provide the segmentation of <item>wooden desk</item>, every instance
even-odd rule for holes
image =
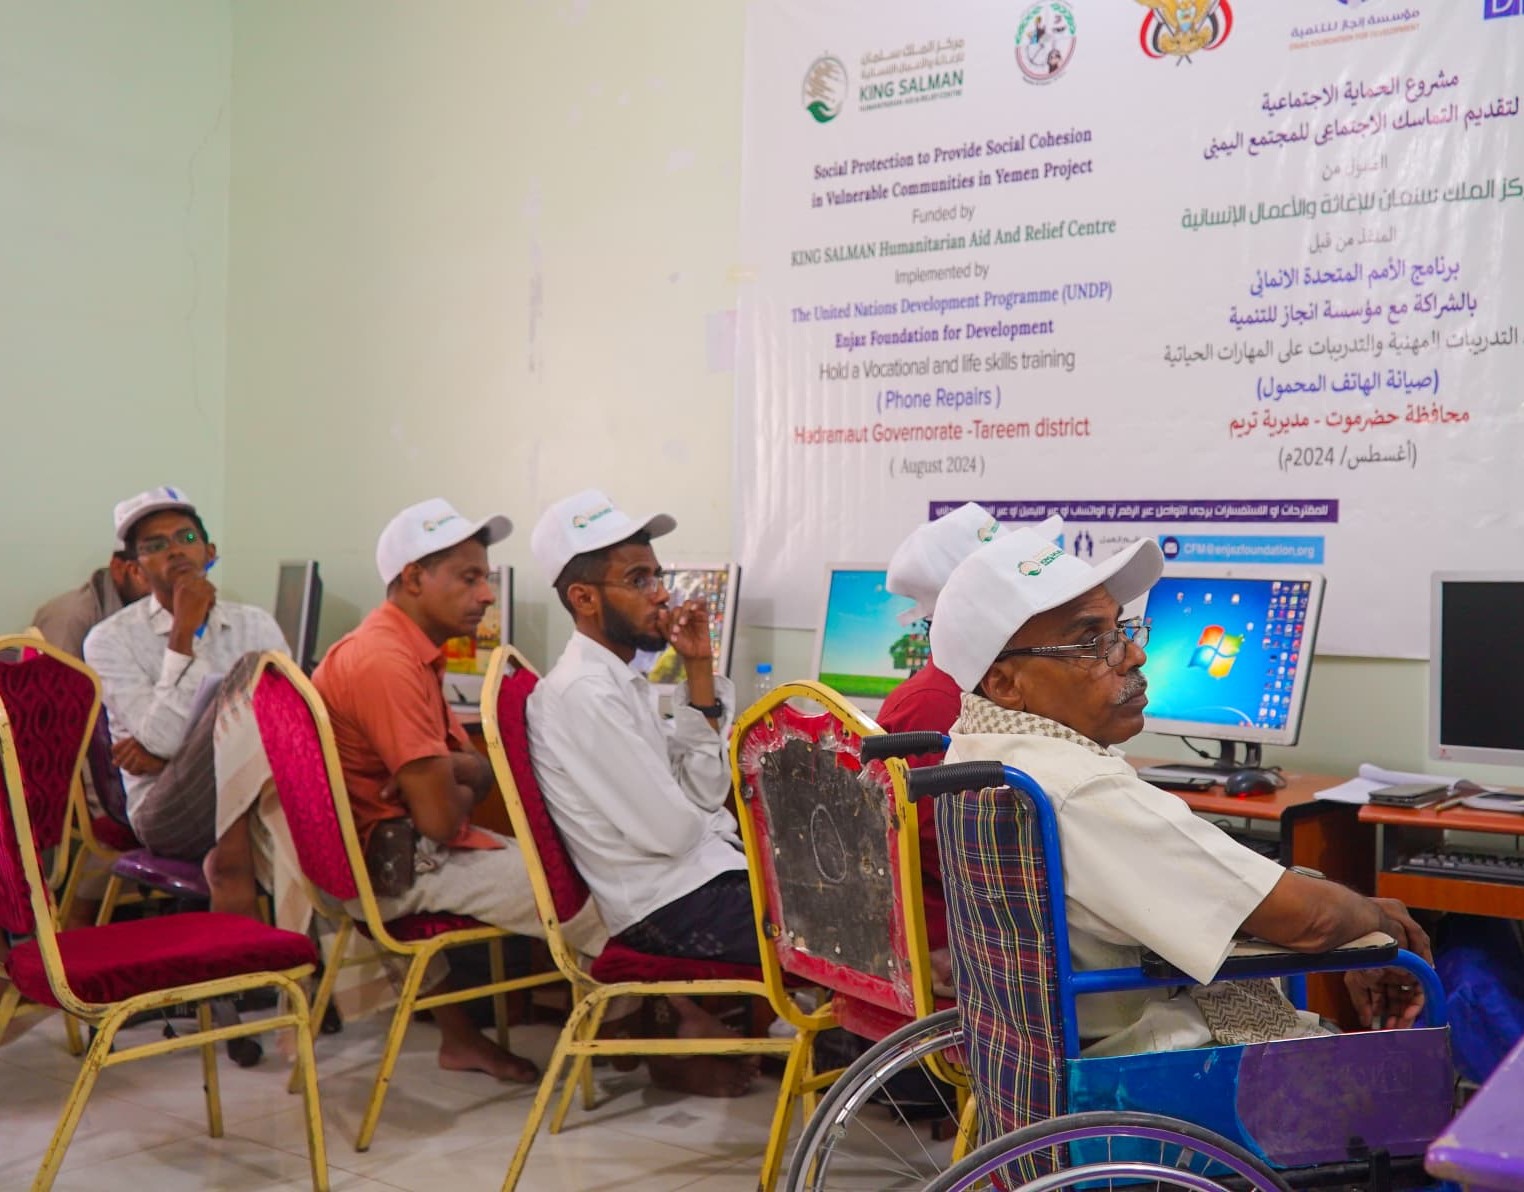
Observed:
[[[1524,1192],[1524,1127],[1521,1123],[1521,1108],[1524,1104],[1524,1041],[1516,1046],[1463,1111],[1428,1149],[1425,1166],[1431,1175],[1463,1184],[1469,1189]]]
[[[1410,809],[1372,805],[1359,808],[1359,821],[1376,827],[1379,868],[1376,875],[1376,894],[1401,899],[1407,906],[1524,920],[1524,886],[1498,883],[1462,877],[1391,872],[1401,859],[1415,852],[1431,849],[1442,843],[1442,833],[1447,830],[1516,837],[1524,833],[1524,817],[1514,813],[1481,811],[1459,806],[1439,813],[1431,808]]]
[[[1207,791],[1171,791],[1199,815],[1276,823],[1280,844],[1280,862],[1285,866],[1298,865],[1318,870],[1330,879],[1366,894],[1373,894],[1376,852],[1375,830],[1360,823],[1353,805],[1317,800],[1316,793],[1344,782],[1342,777],[1285,772],[1286,786],[1267,795],[1229,796],[1220,787]],[[1309,1008],[1351,1030],[1358,1026],[1358,1020],[1340,974],[1312,974],[1307,978]],[[1176,764],[1168,761],[1128,758],[1137,766]]]
[[[1317,869],[1333,880],[1367,894],[1374,893],[1375,832],[1359,823],[1355,806],[1316,799],[1317,792],[1343,783],[1342,777],[1285,772],[1286,786],[1267,795],[1229,796],[1220,787],[1207,791],[1171,791],[1199,815],[1276,823],[1281,847],[1280,863]],[[1138,766],[1171,765],[1167,760],[1128,759]]]

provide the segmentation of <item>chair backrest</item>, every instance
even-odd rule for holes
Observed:
[[[980,1039],[982,1045],[965,1049],[970,1078],[979,1099],[981,1138],[997,1137],[1020,1126],[1065,1113],[1065,1051],[1062,986],[1054,923],[1051,862],[1043,837],[1036,800],[1024,789],[1001,787],[939,796],[935,805],[957,994],[965,1037]]]
[[[742,802],[744,835],[754,879],[760,881],[766,909],[764,970],[775,963],[781,971],[911,1018],[931,1010],[929,977],[924,977],[925,938],[916,823],[897,801],[892,777],[882,761],[863,765],[859,755],[862,738],[879,730],[828,687],[812,682],[786,683],[747,710],[736,726],[731,754]]]
[[[551,817],[535,775],[530,756],[527,722],[527,701],[538,682],[538,676],[525,658],[511,646],[500,646],[491,657],[482,690],[483,731],[493,765],[536,896],[538,911],[553,951],[561,950],[570,958],[559,926],[577,914],[589,899],[589,889],[578,872]]]
[[[288,657],[271,651],[262,657],[252,699],[258,729],[303,874],[315,886],[341,902],[361,897],[362,882],[367,893],[370,889],[364,872],[328,717],[317,690]]]
[[[0,708],[4,714],[3,810],[0,814],[0,927],[17,934],[32,934],[39,930],[38,917],[51,923],[51,893],[44,878],[38,885],[29,878],[24,849],[38,862],[36,872],[41,875],[40,852],[60,846],[67,830],[70,797],[99,704],[98,680],[83,664],[34,639],[0,638],[0,651],[21,644],[30,653],[21,660],[0,663]]]
[[[89,741],[86,754],[86,763],[97,798],[104,814],[120,825],[132,828],[128,817],[125,787],[120,771],[113,759],[108,710],[102,705]]]

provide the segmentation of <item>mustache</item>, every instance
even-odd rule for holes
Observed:
[[[1146,691],[1148,684],[1147,680],[1139,671],[1134,671],[1125,677],[1114,702],[1118,705],[1125,703]]]

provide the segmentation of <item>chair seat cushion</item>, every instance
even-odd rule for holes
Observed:
[[[129,828],[108,815],[94,816],[91,822],[93,832],[98,842],[106,847],[122,852],[140,849],[141,845]]]
[[[157,855],[144,848],[136,848],[121,855],[112,865],[112,872],[125,880],[186,896],[210,900],[210,893],[200,863],[180,860]]]
[[[659,956],[639,952],[615,940],[609,942],[589,970],[589,975],[599,982],[607,984],[630,981],[698,980],[763,980],[762,970],[757,967],[723,962]]]
[[[96,1004],[116,1002],[141,993],[225,977],[267,971],[282,971],[317,962],[317,951],[308,936],[273,928],[245,916],[210,912],[193,912],[73,929],[56,936],[69,984],[79,999]],[[13,948],[5,967],[22,996],[43,1005],[58,1005],[47,979],[39,946],[34,939]]]
[[[431,912],[404,916],[387,922],[385,926],[388,932],[399,941],[408,942],[430,939],[449,932],[479,929],[490,925],[472,917],[444,912]],[[367,939],[372,938],[367,926],[362,920],[355,920],[355,928]]]

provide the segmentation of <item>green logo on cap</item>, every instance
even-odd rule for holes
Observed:
[[[988,543],[996,537],[999,531],[999,525],[998,521],[992,520],[987,524],[979,529],[976,536],[981,543]]]
[[[1018,563],[1017,569],[1020,574],[1029,578],[1039,576],[1046,567],[1065,555],[1061,549],[1055,548],[1038,560],[1024,560]]]
[[[571,519],[573,527],[580,530],[586,528],[595,521],[613,512],[613,507],[609,504],[586,514],[577,514]]]

